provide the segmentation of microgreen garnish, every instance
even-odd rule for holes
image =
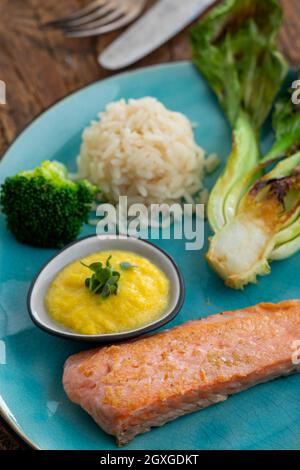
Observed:
[[[102,295],[100,296],[104,299],[108,298],[112,294],[116,295],[118,291],[118,284],[120,277],[120,273],[112,268],[110,261],[112,257],[111,254],[107,259],[105,265],[101,262],[95,262],[88,265],[81,261],[82,265],[88,268],[93,272],[92,276],[85,279],[85,285],[92,293]],[[135,266],[128,262],[121,262],[120,265],[121,270],[127,270]]]
[[[82,265],[88,268],[93,272],[92,276],[85,279],[85,285],[91,292],[96,294],[100,294],[103,299],[105,299],[113,294],[117,294],[118,286],[118,282],[120,277],[120,273],[112,269],[110,261],[111,257],[110,255],[106,261],[105,266],[103,266],[102,262],[95,262],[89,265],[84,264],[86,263],[81,262]]]

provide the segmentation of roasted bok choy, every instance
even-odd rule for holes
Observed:
[[[200,23],[191,30],[191,37],[194,63],[205,77],[216,94],[233,128],[233,147],[224,172],[211,192],[208,208],[208,216],[211,227],[217,233],[234,215],[237,203],[236,197],[232,197],[232,191],[237,194],[236,185],[241,192],[246,189],[242,178],[247,172],[256,166],[260,159],[259,139],[261,127],[270,111],[274,99],[281,87],[287,72],[287,65],[282,55],[278,52],[276,44],[278,32],[282,22],[282,11],[277,0],[225,0],[209,12]]]
[[[210,264],[229,286],[235,288],[241,288],[249,282],[256,282],[257,275],[264,275],[270,272],[269,260],[282,259],[290,256],[300,249],[300,151],[294,155],[283,159],[272,169],[257,180],[240,200],[235,216],[219,231],[212,237],[207,257]]]
[[[287,258],[297,252],[300,248],[300,107],[293,105],[291,93],[289,92],[277,102],[273,116],[273,123],[275,134],[275,142],[269,151],[256,167],[243,178],[247,187],[247,180],[251,181],[254,174],[264,173],[250,187],[244,195],[240,197],[238,207],[233,218],[229,221],[212,237],[207,257],[210,264],[225,280],[228,285],[235,288],[240,288],[249,282],[255,282],[257,276],[270,273],[269,261]]]
[[[225,111],[233,129],[233,146],[224,171],[211,192],[208,205],[208,219],[214,232],[207,257],[210,264],[225,280],[226,284],[234,288],[241,288],[249,282],[255,282],[258,274],[267,274],[270,270],[268,260],[286,257],[298,249],[295,239],[299,234],[299,174],[300,154],[295,153],[299,140],[299,110],[293,107],[290,96],[281,100],[277,105],[273,120],[276,136],[275,144],[264,158],[260,150],[260,130],[269,113],[273,102],[281,87],[287,72],[287,63],[276,47],[278,32],[282,22],[282,10],[277,0],[226,0],[211,11],[191,32],[194,62],[212,87]]]
[[[291,90],[277,102],[273,116],[273,125],[275,133],[275,142],[269,151],[259,163],[243,177],[243,182],[248,189],[244,195],[236,186],[237,194],[231,193],[239,202],[233,218],[225,224],[221,230],[217,231],[211,240],[207,258],[209,262],[230,287],[239,288],[250,282],[256,282],[257,275],[264,275],[270,272],[269,261],[287,258],[297,252],[300,248],[300,108],[292,104]],[[253,175],[260,175],[255,181],[249,184],[253,179]]]

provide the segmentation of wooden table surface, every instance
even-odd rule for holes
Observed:
[[[0,155],[2,155],[14,138],[33,118],[59,99],[93,81],[107,77],[113,73],[100,68],[96,60],[97,54],[107,46],[120,32],[113,33],[97,38],[67,39],[58,32],[40,30],[39,24],[73,11],[77,7],[88,3],[92,0],[65,0],[61,2],[54,0],[1,0],[0,7],[0,79],[5,81],[7,89],[7,105],[0,105]],[[285,12],[285,23],[279,39],[281,48],[292,64],[300,66],[300,0],[282,0]],[[132,68],[190,58],[190,51],[186,31],[184,31],[156,51],[136,64]],[[26,447],[11,432],[7,425],[0,421],[0,449],[21,449]],[[149,0],[148,7],[155,1]]]

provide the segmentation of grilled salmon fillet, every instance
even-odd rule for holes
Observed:
[[[300,366],[292,363],[293,342],[300,339],[300,299],[276,304],[264,303],[240,310],[224,312],[204,319],[188,322],[172,329],[137,340],[117,345],[103,347],[73,355],[65,363],[63,384],[68,397],[74,402],[82,406],[106,432],[115,436],[119,445],[125,444],[137,435],[185,414],[225,400],[228,396],[262,382],[295,372],[300,371]]]

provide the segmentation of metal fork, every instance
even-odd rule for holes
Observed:
[[[95,0],[85,7],[65,17],[43,24],[43,28],[49,29],[51,28],[58,29],[70,37],[87,37],[107,33],[123,27],[138,17],[142,12],[148,0]]]

